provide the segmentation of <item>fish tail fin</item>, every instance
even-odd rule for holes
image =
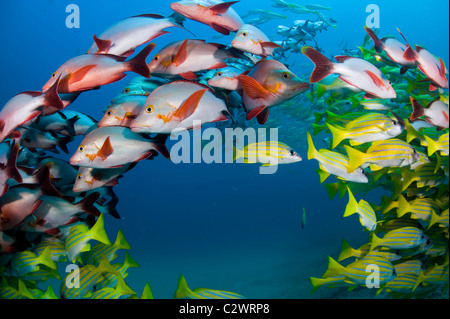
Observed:
[[[29,299],[35,299],[35,298],[31,292],[29,291],[24,282],[24,281],[19,278],[18,281],[18,290],[21,295]]]
[[[335,196],[337,193],[339,189],[339,183],[337,182],[333,183],[329,183],[324,185],[326,189],[329,196],[329,199],[332,200]]]
[[[356,200],[349,187],[347,186],[349,198],[349,200],[344,213],[343,217],[347,217],[357,212],[358,206],[358,204]]]
[[[309,46],[302,46],[301,52],[309,58],[316,65],[310,77],[310,82],[315,83],[321,80],[327,76],[333,73],[333,62],[320,53],[320,52]]]
[[[384,215],[394,208],[398,208],[399,207],[399,203],[400,202],[391,200],[389,197],[385,196],[383,196],[382,201],[382,206],[384,207],[382,211],[383,216]]]
[[[147,64],[146,59],[151,52],[155,47],[155,43],[151,42],[153,43],[148,44],[143,50],[130,60],[127,63],[129,66],[130,71],[132,71],[146,78],[150,78],[151,74],[149,68]]]
[[[325,278],[321,278],[311,277],[309,278],[312,286],[312,290],[311,294],[312,294],[323,285],[326,281],[326,279]]]
[[[47,163],[38,169],[35,173],[36,178],[41,182],[39,183],[42,194],[50,196],[60,197],[62,196],[60,192],[53,186],[50,175],[50,163]]]
[[[116,294],[121,295],[119,296],[130,295],[134,295],[136,294],[126,283],[122,276],[118,276],[118,279],[117,284],[114,290]]]
[[[327,172],[319,168],[319,169],[316,170],[316,171],[320,178],[320,183],[323,183],[330,175],[331,174]]]
[[[432,226],[438,222],[439,218],[439,217],[434,210],[433,210],[431,214],[431,216],[428,227],[426,228],[428,229],[432,227]]]
[[[403,216],[409,212],[410,210],[410,205],[403,195],[400,194],[398,199],[398,203],[397,216],[399,218]]]
[[[308,160],[316,158],[318,152],[313,143],[312,137],[311,136],[309,132],[307,132],[308,148],[307,156]]]
[[[357,168],[364,164],[364,162],[366,154],[346,145],[344,145],[344,147],[347,153],[349,159],[349,163],[347,169],[347,173],[351,173],[352,172]]]
[[[343,128],[336,126],[334,126],[328,123],[326,123],[327,127],[328,127],[332,134],[333,138],[332,148],[334,148],[338,146],[346,137],[346,132]]]
[[[101,273],[110,273],[116,275],[119,279],[119,277],[122,278],[122,277],[119,271],[112,266],[106,257],[106,256],[102,255],[101,259],[97,268]]]
[[[437,142],[429,137],[425,135],[424,134],[425,141],[426,139],[427,147],[428,156],[430,156],[436,152],[438,148],[438,142]]]
[[[345,239],[343,239],[342,242],[342,248],[340,254],[338,258],[338,261],[341,261],[351,257],[354,257],[355,255],[355,251]]]
[[[51,258],[51,252],[49,247],[46,247],[38,258],[39,259],[39,263],[48,267],[52,269],[56,269],[57,266]]]
[[[177,299],[186,298],[191,292],[190,288],[189,288],[185,279],[183,275],[180,275],[180,277],[178,283],[178,287],[175,293],[174,298]]]
[[[377,247],[382,243],[382,239],[381,239],[374,234],[376,233],[372,233],[371,242],[370,250],[368,251],[371,251]]]
[[[165,158],[170,159],[170,153],[165,144],[169,135],[167,134],[159,134],[154,138],[156,151],[164,156]]]
[[[108,237],[104,228],[104,215],[102,214],[101,213],[96,222],[93,226],[90,231],[93,237],[92,238],[107,245],[111,245],[111,243]]]
[[[120,229],[119,229],[114,245],[116,248],[121,249],[131,249],[131,247],[128,242],[127,242],[125,238],[122,230]]]
[[[147,282],[145,286],[144,287],[143,292],[141,298],[142,299],[154,299],[154,297],[149,283]]]
[[[17,168],[17,160],[18,154],[20,150],[20,145],[17,143],[15,143],[10,153],[9,159],[7,163],[5,168],[7,175],[8,176],[13,179],[19,183],[22,183],[23,181],[22,177],[20,173]]]
[[[327,90],[327,86],[321,83],[316,83],[315,87],[316,91],[317,97],[318,98],[322,97],[326,92]]]
[[[402,186],[401,190],[402,192],[407,189],[412,182],[414,182],[414,177],[415,177],[413,172],[409,172],[411,171],[405,169],[404,171],[403,169],[401,173],[402,177]]]
[[[374,46],[375,50],[377,53],[381,53],[383,45],[382,41],[381,41],[371,28],[364,26],[364,28],[365,30],[372,39],[374,42]]]
[[[43,106],[58,108],[56,109],[60,110],[64,109],[64,105],[61,99],[58,94],[58,88],[60,80],[61,75],[60,75],[53,85],[43,94],[43,99],[44,97]]]
[[[329,255],[328,260],[328,267],[322,277],[329,277],[337,275],[341,273],[345,268],[336,261],[331,257]]]
[[[233,162],[234,162],[238,159],[244,157],[244,150],[241,150],[237,148],[233,145]]]
[[[421,283],[425,280],[425,276],[421,268],[419,274],[419,275],[417,279],[416,283],[413,288],[412,291],[414,292]]]
[[[177,25],[184,27],[184,22],[186,21],[186,17],[177,12],[174,12],[174,13],[168,16],[169,21],[170,20]]]
[[[95,192],[87,196],[77,203],[77,205],[80,209],[81,210],[86,213],[95,216],[99,216],[100,212],[94,205],[101,193]]]
[[[414,97],[410,97],[410,100],[413,107],[413,111],[410,116],[410,120],[413,121],[424,115],[424,108]]]
[[[408,120],[405,120],[406,135],[406,139],[407,143],[409,143],[413,140],[417,138],[420,139],[420,136],[416,129],[410,124]]]
[[[124,264],[127,268],[134,267],[140,267],[140,265],[130,256],[128,252],[125,252],[124,263]]]

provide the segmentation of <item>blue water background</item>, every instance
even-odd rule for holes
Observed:
[[[106,215],[106,228],[112,242],[120,227],[133,248],[128,252],[142,267],[130,269],[127,283],[140,295],[145,283],[149,281],[156,298],[171,298],[176,288],[178,276],[183,273],[192,289],[199,286],[234,291],[251,298],[290,298],[331,297],[333,292],[326,290],[311,297],[308,277],[313,276],[320,277],[326,268],[327,256],[338,254],[344,237],[355,247],[367,242],[367,237],[356,217],[342,218],[348,197],[330,199],[314,170],[318,168],[317,161],[307,161],[306,136],[300,135],[294,148],[303,156],[303,162],[280,167],[275,175],[260,175],[258,165],[200,164],[173,164],[161,156],[153,161],[143,161],[125,175],[114,189],[120,199],[117,208],[123,219],[118,221]],[[170,1],[131,0],[123,1],[4,0],[0,2],[1,66],[0,105],[4,105],[14,94],[28,90],[40,90],[53,72],[69,58],[86,53],[92,42],[92,36],[118,20],[129,16],[146,13],[171,14]],[[379,6],[381,14],[381,35],[393,34],[399,38],[396,27],[400,29],[411,43],[421,44],[448,63],[449,1],[353,1],[319,1],[311,2],[331,7],[332,11],[324,13],[338,22],[338,27],[318,35],[317,40],[328,56],[341,54],[342,40],[348,41],[348,49],[362,44],[367,5],[373,3]],[[83,94],[68,108],[84,112],[99,120],[104,109],[134,75],[130,74],[123,80]],[[232,37],[212,38],[216,33],[207,26],[188,20],[184,25],[200,38],[229,45]],[[78,3],[81,14],[80,29],[68,29],[65,24],[67,4]],[[193,36],[181,29],[171,28],[169,34],[155,40],[157,46],[154,52],[170,42]],[[278,9],[270,7],[270,0],[249,1],[243,0],[232,7],[242,15],[252,8]],[[308,16],[290,14],[288,20],[273,20],[260,26],[268,36],[275,35],[277,24],[289,25],[293,19],[304,19]],[[311,73],[312,67],[300,68],[308,59],[298,54],[295,72],[302,75]],[[380,193],[374,190],[365,199],[379,205]],[[303,206],[307,213],[306,229],[300,229]],[[70,155],[78,145],[78,139],[69,145]],[[289,122],[281,128],[289,130]]]

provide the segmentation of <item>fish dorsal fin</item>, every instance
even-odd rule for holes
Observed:
[[[267,95],[271,93],[270,92],[262,86],[259,82],[247,75],[242,74],[237,77],[239,80],[245,93],[252,99],[259,99],[267,97]]]
[[[197,108],[200,101],[205,93],[208,89],[205,88],[197,91],[187,98],[174,114],[174,118],[175,117],[179,118],[181,122],[182,121],[188,118],[194,113]]]
[[[103,52],[108,52],[111,47],[111,40],[107,40],[99,39],[95,33],[93,37],[93,38],[98,48],[98,51]]]
[[[104,142],[102,146],[98,152],[97,155],[99,157],[104,161],[109,156],[113,153],[113,149],[110,140],[110,136],[108,136]]]
[[[187,49],[188,39],[187,39],[183,41],[183,42],[180,46],[177,53],[173,59],[173,64],[178,67],[180,65],[186,61],[187,57]]]
[[[129,18],[138,18],[142,17],[149,18],[160,19],[164,19],[165,17],[161,15],[157,14],[143,14],[139,15],[136,15]]]
[[[226,13],[231,6],[232,5],[240,1],[232,1],[230,2],[226,2],[220,3],[209,8],[214,14],[222,14]]]
[[[355,57],[347,56],[341,55],[343,56],[335,56],[336,61],[340,63],[342,63],[349,59],[353,58]]]
[[[385,87],[385,85],[380,77],[375,74],[372,72],[368,70],[365,70],[366,74],[370,75],[369,76],[376,85],[380,88]]]

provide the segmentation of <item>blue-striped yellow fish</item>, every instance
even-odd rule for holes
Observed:
[[[415,227],[403,227],[398,229],[392,230],[386,233],[383,238],[379,238],[374,234],[372,234],[371,245],[371,250],[379,246],[387,247],[393,249],[406,249],[413,248],[425,243],[430,240],[428,236],[424,234],[421,230]]]
[[[117,270],[111,266],[108,260],[104,256],[100,262],[99,266],[90,265],[86,265],[80,268],[74,270],[66,275],[66,277],[62,280],[61,284],[60,291],[61,298],[68,299],[81,299],[90,294],[92,289],[96,283],[100,280],[103,274],[108,273],[113,273],[120,277],[120,275]]]
[[[178,299],[186,298],[193,299],[246,299],[243,296],[233,292],[203,288],[198,288],[191,290],[188,286],[184,277],[181,274],[178,283],[178,287],[173,298]]]
[[[442,265],[437,264],[426,269],[426,271],[420,274],[417,285],[421,284],[422,285],[448,285],[449,279],[449,262],[448,258]]]
[[[449,226],[449,210],[448,208],[443,211],[442,211],[440,215],[434,212],[431,215],[430,222],[428,228],[429,228],[435,224],[439,224],[441,226],[439,227],[444,227],[448,228]]]
[[[416,182],[417,187],[420,188],[429,186],[433,187],[438,185],[444,182],[449,179],[444,176],[443,171],[436,163],[431,162],[419,166],[414,169],[414,171],[410,171],[409,169],[402,169],[401,172],[402,179],[401,190],[402,192],[406,190],[411,184],[411,183]]]
[[[433,199],[429,198],[421,198],[419,197],[411,201],[406,200],[403,195],[399,195],[397,214],[399,218],[403,216],[408,213],[411,213],[411,218],[418,219],[425,221],[429,221],[433,212],[436,212],[440,210],[439,206]]]
[[[38,243],[33,250],[35,254],[42,254],[43,251],[48,247],[50,251],[50,258],[55,262],[65,262],[67,259],[67,254],[65,250],[65,246],[64,242],[58,239],[47,239]]]
[[[405,273],[401,274],[398,274],[396,278],[386,283],[382,288],[378,289],[376,294],[378,295],[384,290],[388,292],[395,293],[395,292],[400,293],[411,293],[415,290],[419,277],[418,275],[411,273]]]
[[[393,119],[381,113],[368,113],[346,124],[344,128],[326,123],[327,126],[330,130],[333,136],[332,148],[337,147],[344,139],[348,139],[350,141],[350,145],[357,145],[370,142],[389,139],[398,136],[403,130],[403,126],[395,119]]]
[[[266,141],[246,145],[243,149],[234,148],[233,158],[233,162],[239,162],[241,158],[244,163],[261,163],[265,166],[275,165],[282,164],[288,164],[298,162],[302,160],[302,157],[289,146],[281,142],[275,141]]]
[[[313,294],[316,290],[325,285],[327,285],[335,287],[340,286],[338,287],[345,286],[354,286],[357,284],[352,282],[344,276],[342,275],[335,275],[337,276],[332,276],[324,278],[320,278],[312,277],[309,278],[312,286],[312,290],[311,294]]]
[[[36,254],[30,251],[23,251],[15,253],[11,260],[11,269],[12,273],[19,277],[29,273],[36,269],[40,265],[44,265],[52,269],[56,269],[56,265],[51,259],[51,253],[49,248],[47,247],[40,255],[36,255]]]
[[[6,281],[3,276],[2,284],[1,282],[0,287],[0,299],[35,299],[35,298],[28,288],[26,286],[24,282],[20,279],[18,279],[18,283],[14,286],[7,282]]]
[[[365,153],[359,151],[347,145],[344,146],[347,152],[349,159],[348,173],[354,171],[355,169],[364,165],[369,165],[372,171],[378,170],[384,167],[400,167],[407,166],[419,160],[419,157],[415,149],[407,143],[399,139],[392,138],[384,141],[377,141],[372,143]]]
[[[96,244],[91,248],[89,252],[87,252],[82,256],[82,260],[83,264],[87,264],[98,265],[101,258],[104,256],[111,262],[116,256],[117,250],[122,249],[131,249],[131,247],[124,237],[122,230],[119,230],[114,244],[110,245],[100,242]]]
[[[342,245],[341,252],[338,258],[338,262],[352,257],[361,258],[365,255],[370,251],[370,245],[368,242],[357,249],[352,248],[350,245],[347,240],[343,239],[342,241]]]
[[[372,269],[376,268],[379,272],[379,277],[380,284],[384,283],[393,279],[396,275],[394,266],[388,260],[383,257],[378,257],[364,258],[356,261],[344,267],[332,258],[330,256],[327,261],[329,261],[327,271],[324,273],[323,278],[342,275],[352,283],[360,285],[366,285],[368,277],[372,272]]]
[[[122,278],[126,278],[128,276],[127,269],[133,267],[139,267],[139,264],[131,258],[127,251],[124,255],[125,255],[123,264],[116,263],[111,266],[118,271]],[[97,290],[107,287],[112,288],[116,286],[118,282],[118,276],[114,273],[108,273],[103,275],[101,280],[96,283],[95,288]]]
[[[441,155],[449,156],[449,132],[447,132],[439,137],[437,141],[431,138],[426,135],[424,137],[426,141],[427,145],[428,156],[430,156],[439,150]]]
[[[319,168],[326,174],[321,176],[321,183],[331,174],[339,178],[347,181],[351,181],[359,183],[367,183],[368,179],[364,172],[361,168],[357,169],[353,169],[349,174],[348,171],[349,162],[348,157],[340,153],[331,151],[324,149],[317,150],[314,145],[311,136],[309,132],[307,132],[308,146],[308,160],[312,159],[316,159],[319,163]]]
[[[102,213],[90,230],[85,224],[79,224],[70,228],[69,234],[66,239],[65,246],[68,257],[70,261],[75,262],[75,261],[81,252],[88,251],[90,250],[90,245],[88,242],[91,240],[96,240],[102,243],[107,245],[111,245],[104,228],[104,216]]]
[[[90,297],[90,299],[122,299],[127,296],[131,295],[135,295],[135,292],[127,285],[122,277],[117,277],[118,279],[117,285],[114,287],[107,287],[94,291]]]
[[[377,218],[374,210],[370,204],[366,201],[362,199],[358,203],[355,198],[349,187],[347,186],[349,197],[349,201],[347,205],[343,216],[346,217],[356,213],[359,215],[359,221],[364,227],[370,231],[374,231],[377,226]]]

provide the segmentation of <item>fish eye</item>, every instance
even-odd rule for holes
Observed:
[[[415,150],[413,147],[413,151],[412,149],[413,154],[417,154],[416,148]]]
[[[282,77],[286,79],[290,79],[291,78],[291,74],[287,72],[283,72],[282,75]]]
[[[160,57],[161,56],[157,55],[153,58],[154,61],[158,61]]]
[[[152,113],[153,111],[153,106],[152,105],[148,105],[150,106],[146,107],[145,112],[148,113]]]
[[[129,88],[125,88],[123,91],[124,94],[125,92],[125,94],[130,92],[130,89]]]
[[[78,149],[79,152],[83,152],[85,150],[85,146],[84,145],[80,145]]]
[[[56,77],[57,73],[58,72],[54,72],[51,77],[53,78]]]
[[[216,76],[220,77],[224,74],[223,73],[219,71],[219,72],[216,73]]]
[[[293,156],[295,155],[295,151],[294,150],[290,150],[290,155]]]
[[[111,116],[112,115],[112,111],[110,110],[109,109],[106,113],[107,116]]]
[[[244,37],[247,37],[248,35],[248,33],[244,31],[242,33],[241,31],[241,35]]]
[[[397,121],[393,120],[392,119],[392,124],[395,125],[397,125]]]
[[[82,174],[78,174],[76,178],[78,182],[79,181],[82,179]]]

